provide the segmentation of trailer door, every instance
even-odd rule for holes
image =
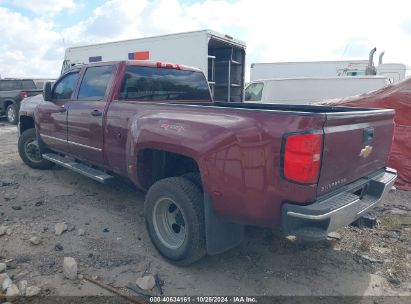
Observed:
[[[215,38],[210,38],[208,49],[208,81],[215,101],[232,102],[243,102],[244,83],[245,63],[245,52],[244,48],[233,44],[227,41],[220,40]]]

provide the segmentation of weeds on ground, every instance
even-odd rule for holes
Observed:
[[[398,217],[388,214],[387,214],[380,217],[380,223],[382,227],[388,230],[396,230],[401,228],[401,223]]]

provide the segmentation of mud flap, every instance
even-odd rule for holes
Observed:
[[[244,225],[228,221],[222,218],[215,214],[213,207],[213,203],[212,199],[210,195],[204,192],[205,223],[206,233],[206,247],[208,255],[213,255],[221,253],[226,251],[236,246],[241,243],[244,238]]]

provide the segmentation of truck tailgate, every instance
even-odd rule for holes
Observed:
[[[361,110],[356,112],[336,113],[328,113],[326,121],[324,125],[324,146],[322,158],[322,164],[317,191],[317,195],[320,196],[365,176],[386,166],[390,150],[394,125],[393,119],[394,115],[394,110]]]

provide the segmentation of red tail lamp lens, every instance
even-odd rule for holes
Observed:
[[[284,170],[284,175],[286,178],[299,183],[308,184],[313,184],[318,182],[321,158],[323,135],[321,134],[297,134],[288,136],[286,139],[284,154],[284,162],[283,166]]]

